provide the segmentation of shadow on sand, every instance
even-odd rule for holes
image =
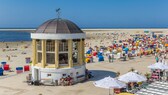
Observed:
[[[114,78],[116,77],[116,73],[111,71],[99,70],[88,70],[91,71],[94,77],[88,80],[89,81],[96,81],[104,78],[110,76]]]

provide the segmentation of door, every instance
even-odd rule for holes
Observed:
[[[34,69],[34,80],[39,80],[39,70],[38,69]]]

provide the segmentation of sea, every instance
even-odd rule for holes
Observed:
[[[31,41],[30,34],[30,32],[22,32],[18,31],[20,32],[16,31],[0,31],[0,42],[11,42],[24,41]]]

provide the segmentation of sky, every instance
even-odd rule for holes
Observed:
[[[57,18],[56,12],[54,11],[58,8],[61,8],[61,18],[67,19],[72,21],[82,28],[167,28],[168,26],[168,0],[0,0],[0,28],[36,28],[44,22],[50,19]]]

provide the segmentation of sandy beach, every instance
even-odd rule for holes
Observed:
[[[15,71],[13,72],[4,72],[6,76],[1,76],[0,79],[0,95],[39,95],[40,93],[43,95],[105,95],[109,94],[107,89],[98,88],[93,85],[93,81],[95,81],[103,78],[109,76],[115,77],[115,73],[119,71],[122,75],[123,74],[127,72],[132,68],[134,68],[143,74],[144,74],[150,70],[146,67],[149,65],[155,62],[154,58],[155,57],[151,55],[147,56],[141,58],[137,57],[134,59],[126,61],[122,62],[124,61],[115,60],[114,63],[109,63],[106,57],[104,62],[98,62],[97,58],[95,58],[94,63],[85,64],[89,70],[93,72],[93,74],[95,77],[83,83],[79,83],[75,85],[71,86],[31,86],[26,84],[28,83],[25,83],[27,74],[31,73],[32,72],[27,72],[20,74],[16,74],[15,68],[18,66],[22,66],[27,65],[25,61],[25,57],[31,57],[32,55],[31,42],[22,42],[24,43],[18,42],[12,42],[6,44],[10,47],[7,49],[18,49],[14,51],[3,51],[3,48],[5,48],[6,43],[0,43],[1,47],[0,59],[1,61],[5,61],[9,64],[10,64],[11,69]],[[7,60],[7,55],[16,55],[15,57],[11,57],[10,61]],[[27,49],[23,47],[28,46]],[[24,52],[27,54],[22,54]]]
[[[32,53],[31,50],[32,52],[31,46],[31,42],[4,42],[6,43],[1,42],[0,45],[0,58],[1,62],[8,62],[6,63],[10,65],[10,69],[14,72],[7,72],[3,73],[6,75],[1,77],[0,78],[1,78],[12,75],[16,74],[16,67],[23,67],[24,65],[28,65],[30,64],[26,64],[25,58],[28,57],[32,57]],[[8,46],[8,48],[5,47]],[[9,56],[10,58],[7,57]]]
[[[0,45],[0,60],[1,62],[6,61],[8,65],[9,64],[11,69],[13,72],[4,71],[4,76],[0,76],[0,95],[40,95],[38,94],[47,95],[106,95],[108,94],[108,90],[106,89],[95,87],[93,84],[94,81],[99,80],[105,77],[112,76],[110,77],[114,77],[116,76],[116,72],[120,72],[120,75],[127,73],[131,68],[135,69],[143,75],[148,72],[149,74],[150,70],[150,69],[146,68],[151,64],[155,63],[155,59],[153,55],[142,56],[142,59],[138,56],[126,61],[114,60],[114,62],[109,64],[107,56],[105,56],[105,61],[101,62],[98,62],[98,58],[94,58],[94,63],[90,63],[86,64],[87,69],[88,69],[93,73],[94,77],[85,82],[76,84],[71,86],[35,86],[29,85],[25,82],[26,80],[26,76],[32,71],[21,73],[23,74],[16,74],[16,67],[23,67],[24,65],[28,65],[30,64],[26,64],[25,59],[27,57],[31,57],[32,59],[32,42],[4,42],[6,43],[1,42]],[[101,32],[103,31],[96,32],[92,31],[90,32],[86,32],[87,38],[85,41],[85,53],[91,45],[91,47],[98,46],[109,46],[114,40],[117,41],[130,38],[132,37],[129,35],[134,35],[136,34],[135,30],[134,32],[127,32],[129,31],[123,32],[121,31],[117,33],[116,30],[115,31],[111,31]],[[144,34],[144,31],[141,31],[140,34]],[[11,56],[9,61],[7,56]],[[113,35],[115,34],[119,36],[116,38],[117,37]]]
[[[167,14],[168,6],[168,0],[97,0],[20,0],[0,0],[0,82],[0,95],[168,95],[168,12]]]

